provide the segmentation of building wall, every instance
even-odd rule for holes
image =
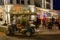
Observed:
[[[24,4],[23,5],[34,5],[34,4],[39,7],[42,8],[49,9],[53,9],[53,0],[37,0],[39,1],[35,0],[23,0],[24,1]],[[4,5],[8,4],[17,4],[17,3],[17,1],[17,0],[0,0],[0,4],[6,4]],[[20,5],[22,5],[22,3],[21,1],[23,1],[22,0],[18,1],[19,2],[21,3],[18,3]],[[1,3],[1,1],[2,1],[2,2]],[[28,3],[28,1],[29,1],[29,2]],[[11,3],[11,2],[12,2],[13,3]],[[30,3],[31,4],[29,4],[29,3]]]
[[[13,4],[17,4],[17,1],[18,0],[5,0],[5,4]],[[30,5],[34,5],[34,0],[29,0],[30,1]],[[24,1],[24,5],[27,5],[28,4],[28,0],[23,0]],[[23,3],[21,2],[22,0],[19,0],[20,3],[18,3],[20,5]],[[11,2],[12,2],[13,3],[11,3]]]
[[[4,6],[0,6],[0,25],[4,23],[6,19],[6,15],[4,10]]]
[[[38,9],[37,13],[40,13],[40,18],[43,19],[45,14],[47,15],[48,14],[48,13],[52,15],[52,13],[48,12],[53,9],[53,0],[38,0],[40,1],[35,0],[36,3],[37,1],[37,6],[35,3],[36,7],[37,11]],[[53,16],[48,16],[50,17],[46,16],[48,17],[46,18],[51,18]],[[41,6],[41,4],[42,4],[42,5]],[[38,12],[39,11],[41,12]]]
[[[35,3],[38,3],[34,5],[38,6],[37,7],[48,9],[53,9],[53,0],[37,0],[39,1],[35,0]]]
[[[19,1],[20,3],[18,3],[18,5],[34,5],[36,1],[37,2],[37,6],[39,6],[41,8],[49,9],[47,8],[46,4],[49,4],[50,5],[50,9],[54,9],[52,8],[52,0],[50,1],[50,3],[47,2],[47,3],[46,3],[46,0],[38,0],[38,1],[37,0],[31,0],[28,2],[28,0],[24,0],[24,4],[22,4],[22,2],[21,2],[22,0]],[[4,2],[4,7],[5,5],[11,5],[12,4],[12,5],[17,5],[17,3],[16,0],[4,0],[3,2]],[[43,12],[40,13],[43,15]],[[7,17],[6,17],[6,20],[7,20]],[[29,4],[29,3],[31,3]],[[8,8],[7,8],[8,9]],[[4,9],[5,10],[5,9]],[[7,15],[6,16],[7,16]]]

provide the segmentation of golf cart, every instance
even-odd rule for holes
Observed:
[[[33,21],[29,20],[31,21],[25,20],[27,21],[22,21],[22,23],[18,23],[9,25],[8,28],[7,32],[5,33],[8,35],[15,35],[17,33],[24,34],[28,36],[32,36],[35,32],[35,24],[34,26]]]

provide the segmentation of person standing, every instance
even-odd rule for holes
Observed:
[[[35,26],[36,24],[36,29],[40,27],[39,26],[41,23],[41,19],[37,18],[36,19],[34,22]]]
[[[48,24],[48,29],[51,30],[52,30],[52,23],[51,19],[49,19]]]
[[[46,29],[46,18],[44,18],[43,17],[42,22],[43,29]]]
[[[58,28],[60,31],[60,18],[58,21]]]

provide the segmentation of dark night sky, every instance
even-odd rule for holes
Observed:
[[[60,0],[53,0],[53,9],[58,10],[60,10]]]

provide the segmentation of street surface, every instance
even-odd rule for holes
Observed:
[[[4,32],[0,32],[0,40],[60,40],[60,31],[58,30],[47,30],[49,29],[45,30],[40,27],[40,30],[33,35],[32,37],[28,37],[25,35],[18,34],[16,33],[17,34],[13,36],[9,36],[5,35],[5,33]],[[1,27],[1,29],[2,29],[2,28]]]
[[[39,34],[41,35],[37,34],[32,36],[33,37],[28,37],[25,35],[19,35],[9,36],[5,35],[5,33],[0,32],[0,40],[60,40],[60,34],[52,34],[54,35],[50,34],[46,35],[48,34]]]

